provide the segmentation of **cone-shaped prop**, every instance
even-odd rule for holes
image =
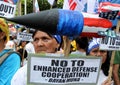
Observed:
[[[24,25],[28,27],[36,29],[47,32],[54,34],[57,34],[69,36],[75,36],[80,35],[80,34],[82,31],[84,23],[84,19],[82,13],[81,13],[77,11],[66,10],[60,9],[52,9],[50,10],[41,11],[38,13],[33,13],[25,15],[12,18],[7,18],[8,21],[10,21],[21,24],[22,25]]]

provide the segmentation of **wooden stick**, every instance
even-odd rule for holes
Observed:
[[[18,5],[18,16],[21,16],[21,9],[22,11],[21,6],[21,0],[19,0]]]
[[[24,61],[24,60],[25,48],[23,48],[22,54],[23,52],[22,57],[22,62],[21,63],[23,67]]]
[[[108,76],[110,82],[111,80],[113,69],[113,64],[115,55],[115,51],[113,51],[112,54],[110,62],[109,73],[109,75]],[[119,31],[120,24],[120,20],[118,20],[116,31],[117,34]]]
[[[114,52],[113,50],[110,62],[109,73],[108,78],[110,82],[111,80],[113,68],[113,63],[115,54],[115,50]]]
[[[63,36],[63,40],[64,48],[63,47],[64,51],[64,56],[67,57],[69,56],[71,46],[71,42],[67,36]]]

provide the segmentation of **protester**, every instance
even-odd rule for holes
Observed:
[[[0,19],[0,63],[1,61],[0,68],[0,85],[10,85],[11,80],[13,76],[20,67],[20,56],[16,53],[15,52],[10,54],[5,58],[3,62],[2,61],[3,56],[9,52],[11,50],[9,49],[4,49],[6,45],[6,44],[9,40],[9,31],[8,26],[5,20],[1,18]]]
[[[97,85],[111,85],[112,83],[112,81],[104,81],[108,79],[108,74],[110,62],[110,59],[109,52],[105,50],[100,50],[99,47],[100,41],[99,40],[101,39],[97,38],[92,39],[89,43],[87,53],[87,55],[99,57],[102,57],[102,64],[99,76]],[[108,84],[109,83],[111,84]]]
[[[60,45],[61,41],[61,36],[57,35],[51,35],[51,34],[36,30],[33,35],[33,43],[35,51],[35,53],[47,53],[45,52],[50,53],[56,53]],[[11,85],[26,85],[27,75],[27,65],[24,66],[17,71],[13,78],[11,82]]]
[[[29,53],[35,53],[34,46],[33,47],[33,43],[34,42],[30,41],[26,44],[25,48],[28,54]],[[32,34],[34,34],[35,30],[31,29],[29,29],[29,33]]]
[[[113,65],[113,77],[115,85],[120,85],[120,52],[118,51],[116,51],[115,54]]]
[[[86,56],[86,52],[88,44],[88,40],[87,37],[77,37],[75,38],[77,50],[71,53],[72,54],[76,54]]]
[[[17,47],[17,51],[18,50],[22,48],[24,49],[27,43],[27,41],[24,41],[22,39]]]
[[[34,46],[33,47],[33,42],[29,41],[31,42],[29,42],[26,44],[25,49],[27,52],[28,53],[35,53]]]

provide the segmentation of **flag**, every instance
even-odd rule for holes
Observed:
[[[35,5],[35,12],[39,12],[40,11],[39,8],[38,1],[36,0],[35,1],[34,5],[35,3],[34,7]]]
[[[49,0],[47,1],[51,4],[49,5],[52,5],[54,4],[54,0]]]
[[[97,14],[98,11],[97,10],[99,5],[98,4],[98,0],[91,0],[93,1],[89,0],[64,0],[64,2],[63,9],[74,10],[80,11],[84,11],[85,5],[86,3],[87,5],[88,10],[87,8],[88,13],[83,12],[84,18],[84,24],[82,33],[79,35],[82,36],[96,37],[100,37],[98,34],[99,31],[106,31],[107,29],[112,27],[112,22],[106,19],[102,18],[99,17],[99,14]]]
[[[13,4],[17,4],[18,0],[4,0],[4,2],[7,2]]]
[[[87,0],[87,13],[97,13],[98,11],[97,12],[99,4],[98,0]]]
[[[84,17],[84,24],[82,34],[81,32],[80,36],[96,37],[100,37],[102,36],[98,35],[98,32],[101,31],[105,32],[107,29],[112,27],[112,22],[110,20],[102,18],[99,17],[99,14],[95,14],[87,13],[82,12],[82,13]]]
[[[99,6],[99,10],[98,8],[99,12],[101,12],[114,11],[120,11],[120,4],[118,4],[107,2],[101,2]]]
[[[63,9],[67,9],[79,11],[83,11],[85,6],[84,5],[86,4],[87,0],[64,0]]]

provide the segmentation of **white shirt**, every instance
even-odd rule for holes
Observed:
[[[18,70],[13,77],[11,81],[11,85],[27,85],[27,64],[26,64]]]
[[[101,69],[100,71],[98,81],[97,85],[102,85],[102,84],[108,77],[104,75],[103,71]]]
[[[26,44],[25,48],[28,53],[35,53],[34,46],[30,41],[28,44]]]

